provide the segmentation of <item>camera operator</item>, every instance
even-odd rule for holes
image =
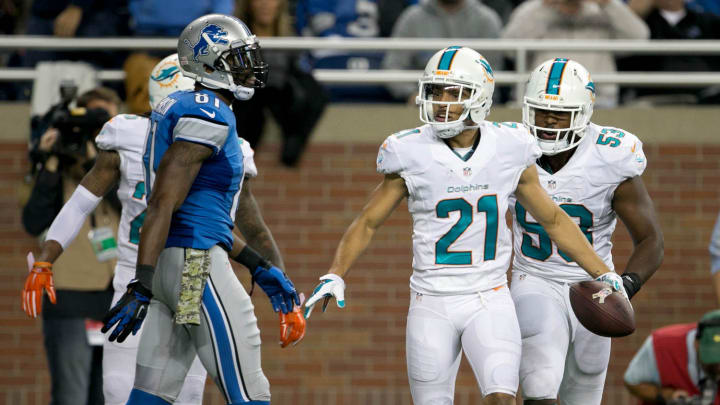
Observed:
[[[51,378],[51,405],[80,404],[102,404],[102,339],[97,322],[101,320],[112,299],[111,281],[116,255],[116,242],[114,234],[118,221],[119,204],[114,193],[109,193],[90,216],[80,231],[89,238],[77,238],[53,265],[55,286],[58,298],[57,305],[51,305],[47,295],[43,297],[43,325],[44,341]],[[66,113],[55,113],[49,127],[35,144],[31,153],[38,168],[30,198],[23,209],[22,221],[27,233],[41,237],[92,164],[97,152],[93,141],[106,120],[118,113],[121,101],[115,92],[106,88],[99,87],[82,94],[76,101],[77,109],[65,109]],[[115,197],[114,204],[109,197]]]
[[[639,399],[642,404],[681,405],[720,405],[718,393],[718,379],[720,379],[720,310],[715,310],[704,314],[698,323],[670,325],[653,331],[631,361],[624,375],[625,384],[630,393]]]

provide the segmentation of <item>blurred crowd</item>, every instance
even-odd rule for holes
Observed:
[[[60,37],[174,37],[190,20],[207,13],[233,14],[244,20],[259,37],[279,36],[360,37],[563,39],[720,39],[720,0],[323,0],[205,0],[178,3],[170,7],[158,0],[1,0],[0,26],[4,34],[49,35]],[[266,100],[279,92],[294,92],[302,100],[308,93],[318,93],[308,74],[313,68],[362,70],[371,69],[423,69],[428,51],[352,52],[323,50],[293,55],[277,52],[267,56],[272,65],[271,85],[251,110],[268,107],[272,115],[278,117]],[[146,91],[133,76],[145,78],[147,66],[153,66],[162,54],[140,54],[129,52],[62,52],[20,51],[3,55],[0,62],[11,67],[31,67],[43,60],[79,60],[100,68],[123,68],[130,74],[124,88],[120,84],[115,88],[133,110],[133,104],[145,106],[144,100],[134,103],[136,96]],[[717,71],[720,66],[718,57],[703,55],[631,55],[606,52],[573,52],[562,55],[578,61],[595,73],[611,73],[617,71]],[[615,85],[599,86],[597,105],[602,108],[631,103],[717,103],[719,88],[619,88]],[[405,83],[386,86],[325,86],[331,101],[397,101],[415,103],[415,84]],[[480,51],[496,71],[512,69],[515,55]],[[5,83],[0,90],[0,99],[28,99],[31,87]],[[529,54],[528,66],[533,66],[558,52],[542,51]],[[496,97],[496,102],[508,101],[512,96],[507,88]],[[250,128],[247,137],[254,143],[258,128]],[[302,138],[305,134],[291,134],[291,138]],[[315,116],[320,107],[308,113]]]
[[[197,17],[209,13],[231,14],[241,18],[258,37],[287,36],[376,38],[381,37],[423,38],[594,39],[720,39],[720,0],[246,0],[202,0],[176,3],[167,8],[167,2],[155,0],[0,0],[0,30],[5,34],[42,35],[60,37],[176,37],[185,25]],[[244,123],[239,134],[257,148],[268,116],[277,122],[283,140],[279,158],[287,167],[297,164],[311,132],[329,102],[397,102],[414,104],[417,92],[416,83],[396,83],[385,86],[324,85],[316,81],[311,73],[313,69],[337,69],[363,71],[373,69],[422,70],[430,51],[351,52],[339,50],[296,52],[265,50],[265,58],[271,66],[270,82],[254,98],[235,110],[238,120]],[[33,115],[40,116],[63,98],[57,91],[69,77],[82,92],[99,85],[96,71],[104,69],[124,69],[126,81],[101,83],[117,92],[130,113],[144,113],[148,104],[147,78],[151,69],[168,51],[64,51],[19,49],[0,53],[0,66],[31,68],[50,73],[37,75],[34,85],[24,82],[0,82],[0,100],[31,100]],[[713,72],[720,69],[720,56],[696,54],[629,54],[606,52],[558,52],[549,50],[528,53],[527,66],[533,66],[551,57],[562,56],[576,60],[596,74],[624,71]],[[605,84],[598,86],[597,107],[606,108],[619,105],[716,104],[720,101],[720,87],[634,87]],[[484,52],[494,71],[514,70],[514,52]],[[499,88],[494,97],[496,105],[515,99],[512,87]]]

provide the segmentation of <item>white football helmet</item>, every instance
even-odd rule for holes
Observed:
[[[464,130],[471,128],[477,128],[487,115],[491,107],[494,88],[494,75],[489,63],[481,54],[467,47],[452,46],[436,52],[427,63],[423,76],[419,81],[419,91],[416,101],[419,106],[420,120],[433,126],[437,135],[441,138],[452,138]],[[450,120],[450,110],[452,105],[462,105],[463,109],[461,114],[454,120]],[[468,125],[464,122],[469,118],[475,125]]]
[[[234,17],[220,14],[209,14],[196,19],[186,26],[179,38],[177,47],[181,69],[186,76],[192,78],[206,87],[216,89],[229,89],[238,100],[246,100],[251,98],[256,88],[263,88],[267,82],[268,66],[262,59],[259,43],[256,38],[242,21]]]
[[[178,56],[176,53],[166,57],[154,67],[150,75],[148,89],[150,106],[153,109],[165,98],[173,92],[181,90],[190,90],[194,89],[194,80],[184,76],[179,66],[178,60]]]
[[[564,58],[556,58],[544,62],[533,70],[527,83],[523,104],[523,122],[536,138],[544,155],[553,155],[573,148],[579,144],[592,116],[595,97],[595,85],[591,79],[588,71],[580,63]],[[558,112],[565,112],[570,113],[570,126],[566,128],[545,128],[536,124],[535,113],[537,109]]]

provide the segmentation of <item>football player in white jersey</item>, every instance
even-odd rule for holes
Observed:
[[[494,85],[493,73],[486,59],[474,50],[462,47],[449,47],[438,52],[429,60],[419,84],[420,119],[427,125],[390,135],[380,148],[376,168],[385,178],[372,194],[368,203],[347,230],[339,244],[331,267],[305,305],[308,318],[315,303],[322,298],[336,297],[338,307],[344,307],[344,276],[370,242],[375,232],[403,199],[408,197],[408,207],[413,219],[413,271],[410,280],[411,295],[406,334],[406,355],[411,393],[415,404],[453,404],[455,379],[462,351],[466,354],[487,404],[515,404],[521,349],[520,332],[506,277],[511,255],[510,232],[504,219],[509,197],[514,193],[549,231],[552,238],[593,276],[612,285],[615,290],[622,290],[622,280],[596,255],[578,227],[545,193],[539,183],[534,162],[542,153],[526,129],[513,123],[496,123],[485,121],[491,102]]]
[[[595,94],[595,87],[587,70],[577,62],[558,57],[543,63],[532,72],[525,93],[523,111],[523,124],[530,129],[543,153],[535,165],[541,185],[562,210],[577,222],[584,235],[608,267],[613,269],[611,237],[618,217],[624,222],[633,240],[634,249],[622,277],[627,295],[631,298],[660,265],[663,257],[663,239],[652,202],[640,177],[646,166],[642,143],[636,136],[622,129],[600,126],[590,122]],[[558,399],[569,405],[587,405],[600,404],[610,353],[610,339],[593,334],[580,325],[569,304],[569,284],[591,278],[565,250],[552,242],[542,222],[526,210],[525,204],[519,196],[509,198],[509,207],[513,215],[514,253],[511,292],[516,306],[522,337],[522,353],[520,380],[525,404],[546,405],[556,404]]]
[[[53,222],[29,278],[36,280],[34,285],[24,291],[24,307],[30,316],[35,316],[41,311],[40,302],[31,298],[43,296],[41,279],[52,285],[51,265],[77,236],[79,228],[104,195],[117,185],[119,198],[122,204],[122,210],[117,237],[118,260],[113,281],[114,290],[113,305],[117,302],[126,290],[127,283],[134,277],[140,231],[147,208],[142,160],[143,149],[150,121],[147,117],[125,114],[121,114],[110,120],[95,139],[99,152],[93,168],[86,176]],[[103,355],[103,388],[106,405],[125,404],[133,387],[136,358],[141,333],[128,336],[124,342],[104,340]],[[246,180],[240,196],[237,225],[249,243],[264,255],[282,266],[282,259],[269,231],[263,222],[247,181],[258,174],[249,143],[239,138],[243,155]],[[150,107],[154,108],[168,95],[176,91],[194,89],[195,81],[183,76],[179,68],[177,53],[164,59],[154,67],[149,80]],[[207,373],[197,356],[189,371],[175,404],[201,404]]]

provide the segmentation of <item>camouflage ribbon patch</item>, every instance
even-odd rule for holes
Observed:
[[[210,261],[209,251],[205,250],[186,248],[184,267],[182,272],[181,283],[175,321],[176,325],[185,324],[200,325],[200,313],[203,293],[206,281],[209,275]]]

